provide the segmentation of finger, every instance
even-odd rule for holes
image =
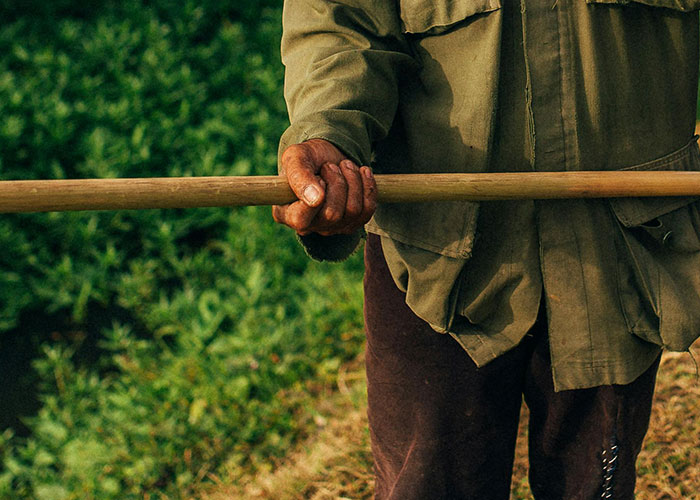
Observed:
[[[363,183],[359,167],[349,160],[345,160],[339,163],[347,185],[347,197],[343,220],[346,225],[357,225],[357,218],[361,215],[363,208]]]
[[[364,166],[360,168],[360,172],[363,186],[363,199],[362,210],[360,214],[356,219],[357,222],[355,226],[350,227],[348,232],[353,232],[366,224],[371,218],[376,210],[377,204],[377,192],[376,181],[370,167]]]
[[[376,181],[371,168],[367,166],[363,166],[360,170],[363,184],[363,207],[360,219],[363,225],[367,223],[371,218],[376,210],[377,206],[377,188]]]
[[[287,181],[298,199],[304,202],[310,207],[318,207],[324,202],[324,191],[320,183],[320,179],[317,175],[319,167],[314,163],[312,154],[308,147],[301,144],[290,145],[284,152],[281,161],[281,173],[287,177]]]
[[[319,211],[322,207],[310,207],[305,203],[301,201],[297,201],[286,205],[277,205],[272,207],[272,211],[273,219],[277,222],[286,225],[301,234],[306,234],[310,232],[309,227]],[[321,179],[320,184],[322,189],[325,189],[325,182]]]
[[[306,234],[312,230],[311,226],[318,213],[322,207],[310,207],[305,203],[301,201],[297,201],[287,205],[277,206],[273,207],[273,219],[277,222],[285,225],[293,229],[300,234]]]
[[[344,176],[339,166],[331,163],[325,163],[321,169],[321,177],[325,182],[327,186],[326,191],[325,202],[316,220],[314,225],[320,228],[330,228],[339,224],[344,216],[347,197],[348,186]]]

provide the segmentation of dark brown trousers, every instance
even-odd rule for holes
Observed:
[[[406,306],[404,294],[396,288],[387,268],[378,236],[370,235],[365,248],[365,315],[367,339],[366,367],[368,380],[369,421],[376,478],[376,499],[415,499],[508,499],[509,495],[520,408],[523,397],[530,411],[529,432],[530,482],[535,499],[633,499],[635,484],[635,462],[648,426],[658,361],[633,383],[554,393],[545,319],[542,315],[520,345],[482,368],[477,368],[463,349],[450,336],[436,333]]]

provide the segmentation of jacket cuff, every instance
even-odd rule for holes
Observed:
[[[363,144],[353,137],[363,137],[360,131],[364,130],[362,112],[330,110],[321,112],[294,123],[285,131],[280,140],[278,158],[280,158],[285,149],[291,145],[299,143],[312,139],[323,139],[332,143],[349,158],[358,165],[369,165],[371,156],[369,144]],[[297,237],[307,253],[313,260],[336,262],[347,259],[357,248],[365,232],[360,230],[350,235],[341,234],[329,236],[323,236],[316,233]]]
[[[323,113],[319,113],[311,119],[304,119],[293,124],[282,134],[279,145],[278,159],[281,159],[284,150],[291,145],[303,142],[312,139],[324,139],[333,144],[357,165],[370,165],[371,159],[371,148],[369,142],[362,139],[358,140],[357,138],[367,134],[359,133],[363,128],[360,124],[362,120],[361,116],[355,116],[363,113],[344,111],[346,112],[329,111]],[[333,126],[328,121],[334,121]]]
[[[299,240],[308,255],[313,259],[319,261],[323,261],[338,262],[347,259],[358,247],[363,235],[363,231],[358,231],[350,235],[342,234],[327,236],[323,236],[316,233],[312,233],[303,236],[298,235]]]

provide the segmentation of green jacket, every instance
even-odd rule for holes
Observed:
[[[514,26],[500,0],[396,0],[285,0],[282,57],[287,69],[285,91],[292,123],[281,139],[280,148],[311,138],[327,138],[360,164],[372,164],[376,173],[469,172],[512,170],[494,154],[502,137],[500,99],[505,79],[502,44]],[[509,90],[521,92],[530,170],[700,169],[700,157],[693,137],[698,74],[698,0],[652,0],[641,2],[568,0],[520,1],[525,86]],[[541,203],[537,207],[539,257],[548,315],[556,388],[564,389],[633,381],[655,358],[661,346],[684,351],[700,332],[700,217],[692,198]],[[475,244],[479,204],[469,202],[380,205],[367,230],[382,235],[392,274],[414,310],[437,330],[453,334],[478,364],[486,363],[518,342],[523,332],[504,334],[504,327],[485,329],[459,314],[470,309],[459,289]],[[312,256],[333,259],[346,257],[358,243],[357,236],[303,239]],[[531,304],[538,289],[531,285],[526,303]]]

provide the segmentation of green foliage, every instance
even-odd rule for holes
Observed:
[[[67,316],[76,339],[98,344],[101,354],[95,363],[86,363],[76,353],[81,343],[60,343],[41,337],[42,355],[34,364],[41,382],[41,410],[27,421],[32,435],[21,439],[8,431],[0,436],[0,498],[75,499],[141,498],[147,492],[163,492],[177,499],[210,474],[230,476],[235,468],[268,461],[281,454],[300,431],[306,400],[297,394],[333,380],[339,364],[357,354],[361,341],[361,263],[357,256],[342,265],[326,266],[310,262],[289,232],[273,224],[266,208],[35,214],[0,217],[0,350],[4,331],[23,329],[23,315]],[[6,21],[0,31],[0,174],[5,179],[269,174],[275,171],[277,141],[286,124],[278,52],[281,2],[145,1],[97,2],[84,7],[72,1],[32,2],[0,2],[0,13]],[[112,325],[92,333],[85,325],[96,323]]]
[[[110,372],[105,375],[77,367],[69,350],[59,347],[45,347],[45,358],[35,363],[45,387],[42,410],[32,421],[33,437],[22,445],[6,450],[4,476],[0,473],[0,486],[12,484],[13,494],[28,498],[44,489],[55,495],[58,487],[65,489],[65,498],[137,498],[145,492],[162,490],[184,494],[209,472],[217,473],[279,456],[296,436],[305,400],[285,395],[309,387],[307,380],[331,381],[340,362],[354,356],[360,342],[357,306],[360,302],[359,279],[354,286],[338,287],[337,282],[347,279],[347,269],[309,266],[297,280],[288,280],[283,265],[269,262],[281,256],[271,249],[259,259],[245,260],[251,248],[242,248],[239,241],[222,240],[221,259],[212,260],[205,249],[175,263],[183,272],[183,289],[168,295],[148,286],[152,279],[147,269],[126,286],[126,297],[143,304],[140,316],[155,338],[140,338],[126,325],[118,323],[106,331],[102,346],[110,356],[103,361]],[[221,271],[219,264],[229,261],[247,263]],[[154,293],[157,299],[142,300]],[[227,236],[237,240],[233,230]],[[9,488],[3,493],[12,498]]]
[[[279,19],[277,11],[265,11],[256,29],[222,19],[217,29],[203,41],[199,22],[209,25],[204,9],[191,7],[175,9],[181,16],[166,24],[153,11],[130,1],[133,15],[123,14],[124,5],[85,22],[69,18],[48,24],[24,17],[0,31],[0,144],[0,174],[6,179],[100,177],[136,177],[170,175],[242,175],[274,172],[277,135],[285,122],[280,93],[281,70],[276,52]],[[15,326],[19,312],[30,306],[51,311],[74,304],[74,319],[84,319],[84,302],[90,298],[104,303],[114,287],[124,259],[148,251],[157,258],[162,249],[151,245],[162,224],[170,220],[179,240],[186,244],[190,233],[226,225],[225,211],[181,217],[149,213],[111,214],[58,214],[3,217],[0,244],[7,250],[0,257],[0,284],[0,329]],[[54,273],[58,255],[62,257]]]

